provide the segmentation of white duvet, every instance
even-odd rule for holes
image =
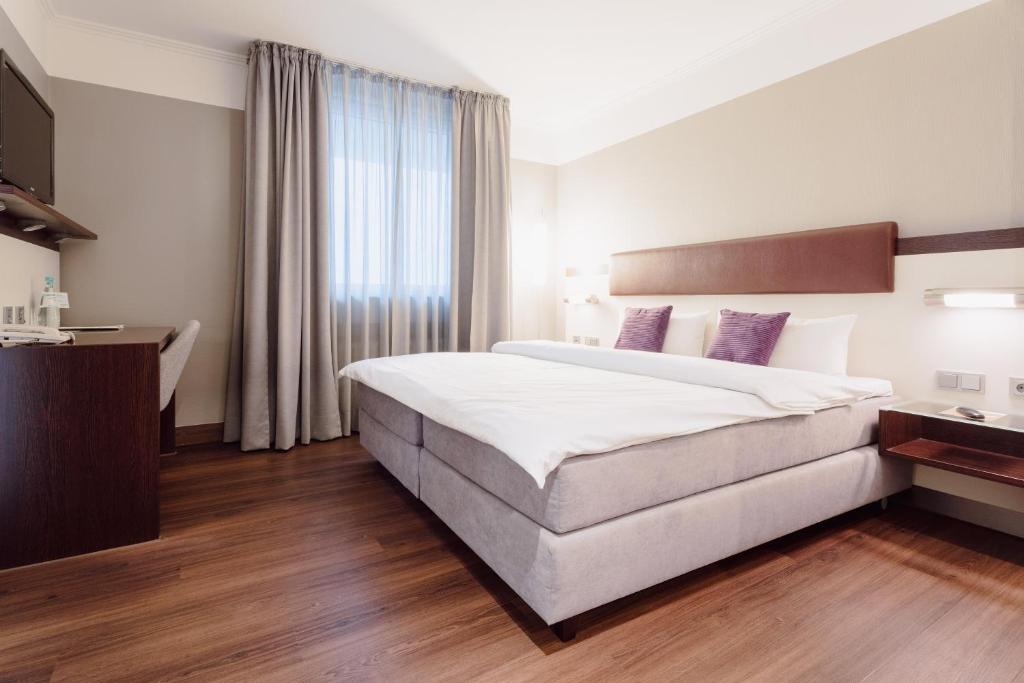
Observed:
[[[543,488],[547,475],[569,456],[605,452],[634,445],[745,422],[806,413],[893,393],[887,380],[838,376],[690,357],[536,341],[496,343],[491,353],[432,353],[363,360],[346,366],[341,373],[401,402],[437,422],[497,448],[525,470]]]

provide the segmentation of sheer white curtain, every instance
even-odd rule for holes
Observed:
[[[450,326],[452,283],[452,91],[335,63],[331,70],[330,132],[331,145],[333,246],[339,365],[370,357],[452,349]],[[354,426],[350,382],[344,380],[341,387],[343,433],[349,434]]]

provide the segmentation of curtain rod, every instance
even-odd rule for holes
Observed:
[[[278,45],[316,54],[325,61],[393,79],[449,90],[456,90],[493,96],[508,99],[505,95],[495,92],[469,89],[454,85],[443,84],[419,79],[415,79],[361,64],[351,61],[328,56],[320,51],[275,41],[257,39],[250,42],[251,47],[262,44],[267,45]],[[246,61],[248,62],[248,55]]]

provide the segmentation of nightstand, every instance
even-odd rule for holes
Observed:
[[[1024,416],[1010,415],[987,422],[978,422],[942,413],[952,407],[947,404],[924,402],[910,402],[882,408],[879,417],[879,451],[882,455],[900,458],[924,465],[1021,487],[1024,487]]]

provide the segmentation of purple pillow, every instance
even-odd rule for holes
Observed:
[[[717,334],[705,357],[715,359],[759,365],[767,365],[790,314],[789,312],[765,314],[738,312],[723,308]]]
[[[673,306],[669,305],[664,307],[646,308],[627,308],[618,339],[615,345],[615,349],[624,349],[657,352],[661,352],[667,331]]]

